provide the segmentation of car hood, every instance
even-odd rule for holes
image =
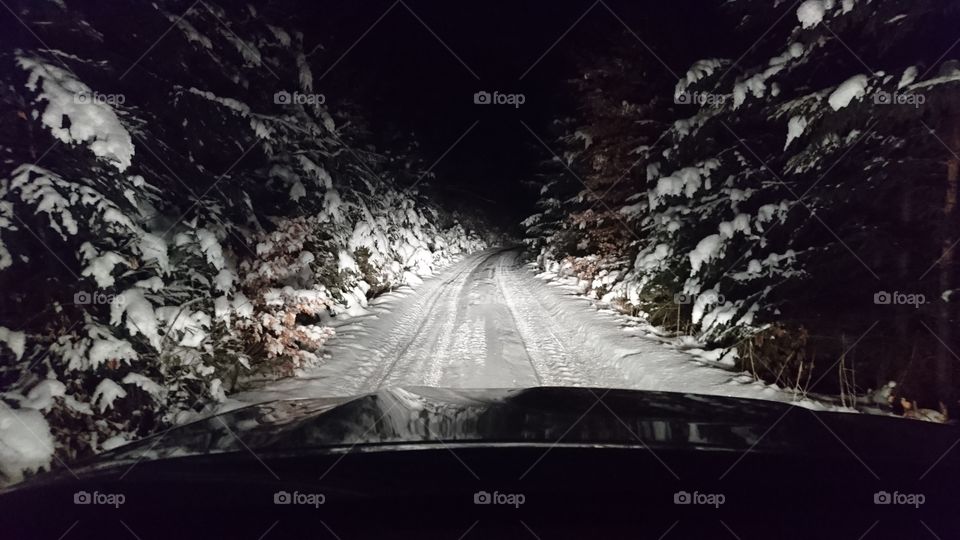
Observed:
[[[437,446],[518,445],[661,448],[673,450],[784,453],[813,457],[855,452],[857,456],[931,462],[959,435],[956,427],[862,414],[819,412],[780,402],[665,392],[578,388],[484,389],[443,389],[414,387],[388,389],[356,397],[283,400],[248,406],[175,428],[104,453],[91,460],[70,467],[79,477],[143,461],[249,452],[261,458],[358,451],[386,451]]]

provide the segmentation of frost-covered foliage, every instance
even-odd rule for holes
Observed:
[[[776,10],[754,0],[726,2],[728,35],[755,31],[765,37],[741,59],[713,57],[723,44],[704,43],[700,57],[678,81],[629,36],[605,55],[588,60],[571,90],[581,103],[578,117],[556,121],[552,142],[559,156],[542,168],[540,212],[526,220],[528,243],[545,269],[578,275],[589,294],[651,319],[655,323],[739,353],[738,365],[772,381],[802,387],[822,379],[828,392],[862,391],[895,380],[906,406],[919,399],[940,410],[956,406],[953,361],[943,343],[954,345],[956,270],[949,247],[955,242],[960,68],[946,51],[952,41],[929,38],[956,25],[958,10],[935,1],[806,1],[796,7],[782,2]],[[923,295],[926,303],[899,306],[884,302],[882,293]],[[782,15],[794,25],[773,25]]]
[[[269,24],[242,5],[205,3],[161,2],[112,2],[110,10],[66,8],[62,2],[15,2],[11,5],[51,48],[27,40],[0,58],[0,106],[6,120],[0,130],[4,158],[0,169],[0,415],[0,481],[17,481],[25,473],[54,465],[53,453],[66,462],[191,418],[253,377],[291,373],[322,360],[322,346],[333,334],[328,319],[358,312],[372,295],[411,281],[464,253],[484,248],[484,242],[415,191],[398,188],[397,178],[419,172],[416,155],[394,150],[389,158],[376,154],[353,114],[340,115],[314,101],[303,103],[274,98],[278,92],[312,92],[313,78],[301,35]],[[115,23],[120,14],[139,25],[134,38]],[[153,39],[171,29],[152,49]]]

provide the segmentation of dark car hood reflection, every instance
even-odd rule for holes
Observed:
[[[864,415],[814,412],[784,403],[675,393],[577,388],[551,388],[478,390],[421,388],[395,388],[357,397],[286,400],[253,405],[215,416],[103,453],[87,467],[91,469],[145,460],[251,451],[261,456],[303,455],[312,452],[375,451],[430,445],[498,444],[616,446],[726,451],[786,452],[810,455],[846,451],[823,428],[845,432],[851,439],[869,441],[866,451],[884,434],[884,451],[898,453],[905,431],[929,432],[942,426]]]

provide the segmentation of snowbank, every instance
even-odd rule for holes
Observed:
[[[50,467],[53,455],[54,441],[48,424],[40,411],[32,409],[14,409],[0,400],[0,473],[3,477],[4,483],[14,483],[22,480],[25,474]]]

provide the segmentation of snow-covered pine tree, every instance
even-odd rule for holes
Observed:
[[[483,248],[483,241],[415,192],[405,193],[397,183],[420,160],[409,147],[398,148],[393,158],[372,148],[356,114],[338,115],[315,86],[302,35],[267,22],[256,6],[168,0],[148,4],[130,1],[95,4],[17,1],[9,4],[28,27],[12,31],[10,52],[0,57],[0,112],[6,120],[0,131],[5,150],[0,168],[0,364],[0,481],[15,481],[28,472],[54,465],[53,453],[65,461],[107,449],[207,411],[251,376],[291,372],[319,361],[321,345],[333,334],[325,320],[362,308],[369,296],[411,280],[464,252]]]
[[[663,306],[674,296],[676,311],[700,340],[729,351],[722,358],[771,381],[803,389],[819,379],[818,389],[835,392],[860,391],[895,380],[906,400],[944,408],[955,405],[953,370],[944,360],[954,340],[955,309],[949,301],[956,286],[951,244],[955,243],[955,125],[957,69],[949,54],[958,10],[933,1],[911,3],[808,0],[795,7],[740,0],[726,4],[727,17],[740,23],[716,34],[718,40],[742,41],[738,32],[764,34],[739,57],[715,57],[722,43],[705,43],[700,57],[673,88],[677,114],[654,143],[636,153],[646,178],[624,184],[625,193],[612,193],[608,203],[634,218],[639,241],[630,268],[607,289],[607,296],[663,325]],[[576,91],[587,125],[617,126],[595,104],[597,96],[618,95],[601,81],[587,76]],[[568,244],[591,246],[578,256],[602,259],[607,253],[591,238],[605,229],[597,220],[583,229],[569,228]],[[634,42],[633,51],[610,49],[613,59],[596,60],[593,67],[609,74],[609,66],[643,56],[644,49]],[[917,307],[884,305],[883,292],[924,296],[927,302]],[[592,161],[619,162],[617,148],[594,136]],[[642,69],[628,70],[616,86],[629,89],[644,77]],[[548,251],[558,242],[530,229]],[[624,128],[639,137],[641,126]],[[638,120],[625,109],[621,118]],[[578,124],[564,136],[574,138]]]

